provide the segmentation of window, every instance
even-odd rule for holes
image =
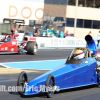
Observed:
[[[52,4],[63,5],[67,5],[67,0],[45,0],[45,4]]]
[[[60,5],[67,5],[67,0],[60,0]]]
[[[93,7],[94,5],[93,6],[94,0],[86,0],[86,7]]]
[[[77,27],[83,28],[83,19],[77,19]]]
[[[90,20],[77,19],[77,27],[82,28],[89,28],[96,29],[100,29],[100,21]]]
[[[75,6],[76,2],[76,0],[69,0],[68,3],[68,5],[71,5]]]
[[[67,18],[66,21],[66,26],[70,27],[74,27],[74,19],[72,18]]]
[[[45,4],[52,4],[53,2],[53,0],[45,0]]]
[[[93,28],[96,29],[100,29],[100,21],[93,21]]]
[[[84,20],[84,28],[91,28],[92,22],[92,20]]]
[[[57,26],[65,26],[66,20],[66,18],[62,17],[55,17],[53,21],[53,23]]]
[[[53,0],[53,4],[55,4],[59,5],[60,1],[61,0]]]
[[[83,7],[85,6],[85,0],[79,0],[78,2],[78,6]]]
[[[94,5],[95,8],[100,8],[100,0],[95,0]]]
[[[64,20],[64,18],[62,17],[55,17],[54,21],[57,22],[63,22]]]

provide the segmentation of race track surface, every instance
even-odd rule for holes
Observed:
[[[89,86],[80,88],[69,89],[58,92],[55,93],[52,98],[48,98],[44,95],[40,95],[28,96],[22,96],[22,97],[16,92],[0,92],[0,100],[42,100],[40,99],[45,100],[49,99],[52,100],[100,100],[100,88],[98,88],[98,87],[94,85],[95,86],[91,85],[93,86]],[[16,86],[17,82],[18,75],[11,75],[11,76],[4,78],[3,76],[3,79],[0,79],[0,85],[12,86]],[[28,74],[29,81],[42,74],[44,73],[39,72],[41,73],[32,73]],[[7,78],[12,77],[9,79]]]
[[[64,59],[65,59],[70,55],[71,51],[71,49],[55,49],[47,50],[41,49],[43,50],[39,50],[37,55],[33,56],[34,55],[26,55],[25,53],[20,55],[15,54],[9,55],[0,55],[0,63],[7,62],[13,62],[30,61],[47,60]],[[55,93],[52,98],[48,98],[51,100],[63,100],[61,99],[66,100],[100,100],[100,88],[99,88],[95,85],[91,85],[93,86],[89,86],[80,88],[69,89],[58,92]],[[23,97],[19,96],[17,92],[0,92],[0,100],[42,100],[40,99],[45,100],[49,99],[44,95],[27,96]],[[0,87],[1,85],[12,86],[16,86],[17,84],[17,79],[19,74],[9,74],[11,75],[6,75],[0,76]],[[35,78],[44,73],[45,73],[44,71],[40,71],[38,72],[34,72],[28,73],[28,77],[29,81]]]
[[[34,61],[45,60],[49,60],[62,59],[66,59],[70,54],[72,50],[73,49],[39,49],[37,55],[30,55],[25,53],[19,54],[6,54],[0,55],[0,63],[9,62],[14,62],[29,61]]]

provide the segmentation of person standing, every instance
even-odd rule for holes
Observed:
[[[60,34],[59,32],[60,38],[64,38],[64,32],[61,30]]]
[[[68,36],[70,36],[69,32],[68,34],[68,29],[65,34],[64,32],[64,38]]]
[[[100,39],[100,30],[97,37],[97,43],[98,41],[97,46],[98,47],[99,47]]]
[[[91,31],[89,31],[88,35],[91,35]]]
[[[36,28],[33,33],[33,36],[36,37],[40,35],[40,30],[39,32],[38,28]]]

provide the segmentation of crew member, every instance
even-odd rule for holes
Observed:
[[[100,39],[100,30],[97,37],[98,44],[97,42],[97,47],[99,47]]]

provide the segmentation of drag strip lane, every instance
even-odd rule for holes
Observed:
[[[33,61],[48,60],[62,59],[66,59],[70,54],[72,50],[73,49],[39,49],[37,55],[29,55],[25,53],[20,54],[22,55],[16,54],[6,54],[0,55],[0,63],[13,62],[18,62],[29,61]]]

